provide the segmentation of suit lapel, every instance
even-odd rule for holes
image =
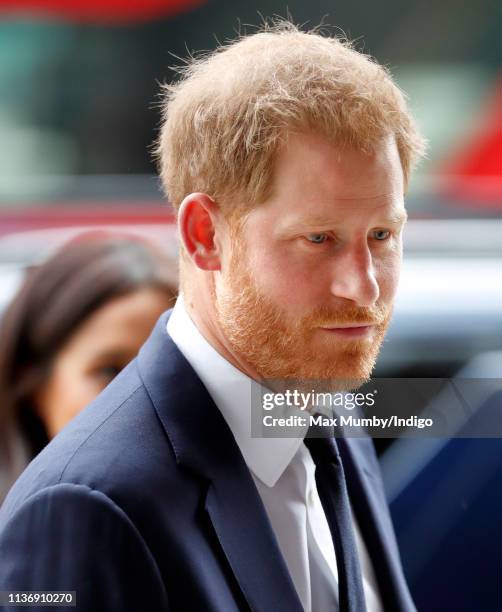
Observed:
[[[362,534],[372,561],[386,612],[416,612],[403,574],[396,541],[382,485],[379,469],[372,442],[369,438],[339,438],[338,443],[344,467],[351,503],[357,517]]]
[[[167,333],[168,312],[161,317],[138,357],[139,372],[169,439],[178,464],[185,467],[208,481],[205,507],[224,554],[251,609],[256,612],[268,612],[275,609],[285,609],[292,612],[302,612],[302,607],[281,553],[256,487],[233,436],[223,417],[200,380]]]
[[[241,482],[232,482],[227,479],[223,479],[218,482],[214,481],[209,489],[206,501],[206,508],[221,546],[251,609],[266,612],[273,610],[284,609],[289,611],[302,612],[302,607],[261,503],[256,503],[257,492],[252,481],[253,491],[248,482],[244,488]]]

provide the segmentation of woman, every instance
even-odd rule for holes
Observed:
[[[42,265],[31,270],[19,292],[2,316],[0,323],[0,504],[12,483],[26,465],[68,421],[90,402],[137,353],[161,313],[173,304],[176,292],[176,267],[172,261],[150,244],[138,238],[101,233],[87,233],[70,242]]]

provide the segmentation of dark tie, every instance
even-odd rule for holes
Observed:
[[[309,437],[320,433],[309,431],[309,435],[304,440],[316,466],[315,478],[318,491],[331,533],[335,550],[339,582],[339,612],[366,612],[361,570],[360,567],[343,467],[335,437]]]

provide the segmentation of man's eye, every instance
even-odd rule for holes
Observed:
[[[373,232],[373,236],[376,240],[380,241],[383,241],[389,238],[391,233],[389,230],[376,230]]]
[[[307,236],[307,240],[312,243],[315,244],[321,244],[325,242],[328,238],[327,234],[319,233],[317,234],[311,234]]]

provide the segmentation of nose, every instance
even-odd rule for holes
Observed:
[[[338,252],[332,275],[331,287],[331,293],[336,297],[350,300],[360,307],[368,307],[374,304],[379,298],[380,290],[375,275],[371,253],[366,242],[362,244],[357,244],[346,245],[343,250]]]

